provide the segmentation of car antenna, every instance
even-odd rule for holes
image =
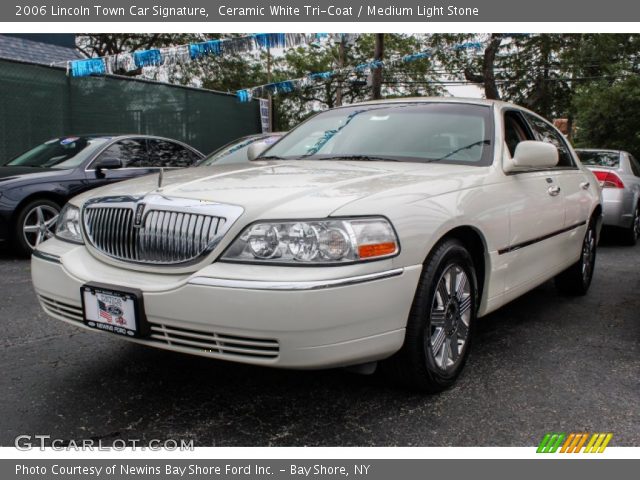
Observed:
[[[164,169],[162,166],[159,171],[158,184],[158,189],[161,189],[163,181],[164,173]]]

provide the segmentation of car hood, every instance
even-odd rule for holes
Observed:
[[[44,181],[48,181],[55,177],[59,177],[66,176],[72,170],[59,170],[34,167],[12,166],[0,166],[0,186],[4,186],[22,181],[37,182],[41,180]]]
[[[287,161],[261,161],[244,164],[213,167],[199,167],[163,173],[162,187],[158,188],[159,175],[150,175],[88,192],[74,198],[73,203],[80,205],[90,198],[113,196],[126,196],[141,197],[146,194],[155,193],[170,197],[209,201],[240,206],[253,217],[286,218],[302,217],[315,218],[326,216],[347,204],[381,192],[406,188],[417,184],[426,183],[419,191],[423,197],[439,194],[464,187],[464,182],[473,177],[480,178],[484,168],[453,165],[394,162],[316,161],[291,160]]]

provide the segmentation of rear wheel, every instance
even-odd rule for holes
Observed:
[[[470,254],[460,242],[454,239],[448,239],[436,246],[425,265],[407,324],[405,342],[401,350],[387,362],[394,377],[411,389],[433,393],[441,391],[453,385],[462,370],[467,358],[476,316],[477,296],[477,287],[475,271]]]
[[[39,199],[31,202],[21,209],[18,215],[15,227],[15,247],[18,253],[26,256],[30,255],[37,246],[44,241],[54,236],[57,219],[60,212],[60,206],[55,202],[45,199]]]
[[[636,205],[634,212],[631,226],[622,232],[622,239],[624,243],[631,246],[636,245],[637,241],[640,236],[640,205]]]
[[[592,219],[589,224],[583,241],[580,259],[574,264],[555,278],[555,283],[557,288],[561,293],[569,295],[586,295],[592,280],[596,258],[596,230],[595,221]]]

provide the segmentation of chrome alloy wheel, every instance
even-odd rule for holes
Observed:
[[[633,239],[637,241],[639,237],[640,239],[640,206],[636,206],[635,213],[634,211],[633,226]]]
[[[582,253],[582,275],[584,283],[588,283],[592,275],[595,257],[595,252],[596,242],[594,228],[589,227],[586,234],[583,244]]]
[[[54,236],[57,219],[59,214],[59,210],[49,205],[36,205],[25,215],[22,227],[23,237],[26,243],[34,250],[40,243]]]
[[[472,301],[471,286],[469,279],[463,268],[456,264],[452,264],[445,269],[438,282],[430,313],[430,335],[429,340],[434,359],[438,367],[443,370],[448,370],[456,364],[461,355],[468,340]]]

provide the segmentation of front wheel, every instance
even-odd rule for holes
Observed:
[[[555,277],[555,281],[556,287],[560,293],[579,296],[586,294],[592,281],[596,258],[596,222],[592,219],[589,224],[583,240],[580,258],[578,261],[566,270]]]
[[[45,199],[38,199],[30,203],[21,209],[17,217],[15,236],[15,247],[18,253],[25,256],[30,255],[40,243],[54,236],[57,219],[60,212],[60,206],[55,202]]]
[[[433,393],[439,392],[453,385],[462,370],[468,356],[477,307],[477,284],[475,270],[471,256],[463,245],[455,239],[448,239],[436,246],[425,265],[408,320],[404,345],[400,351],[388,361],[394,376],[411,389]]]

